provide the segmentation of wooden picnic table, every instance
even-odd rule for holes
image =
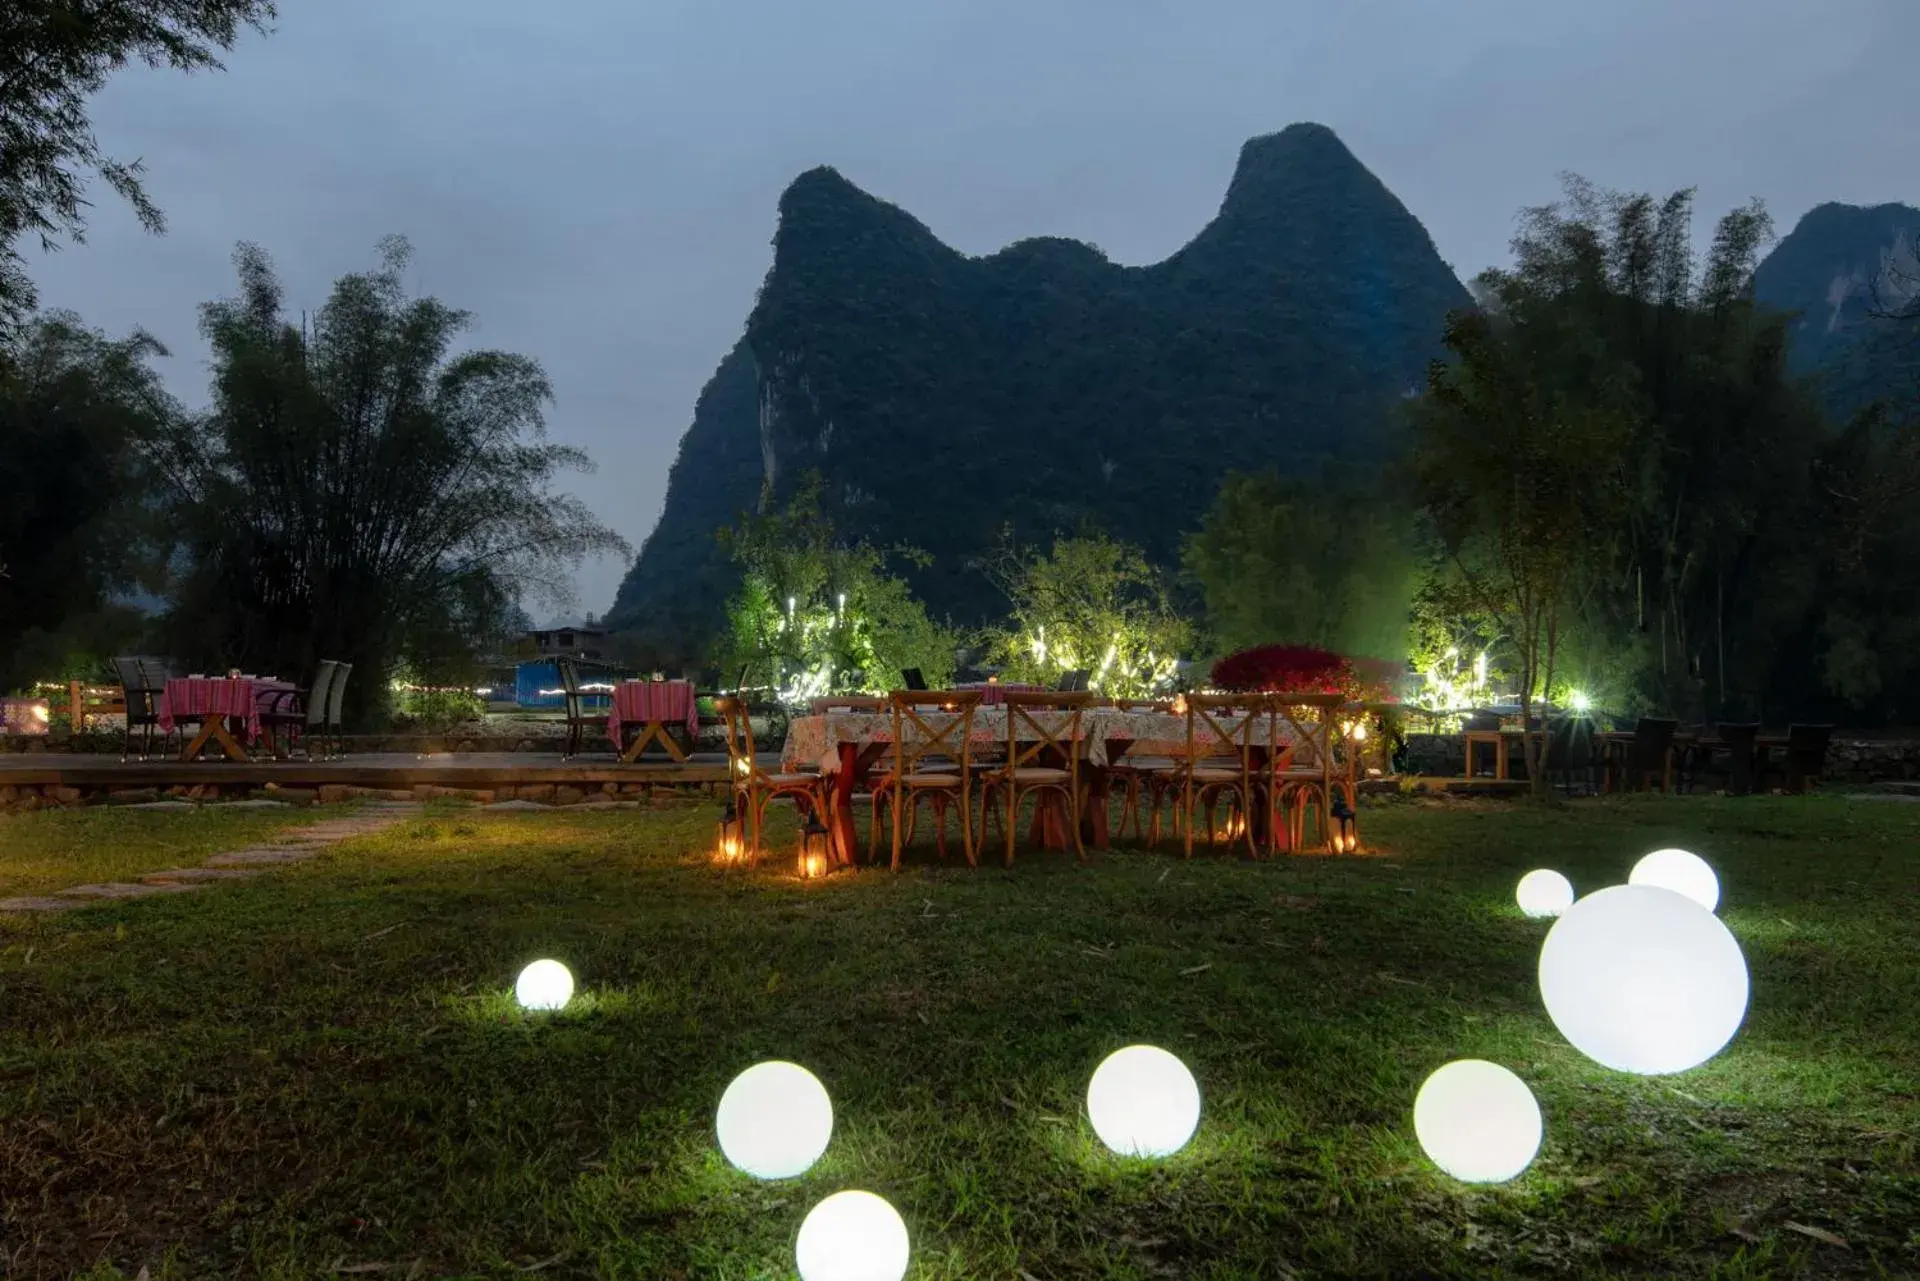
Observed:
[[[1541,729],[1502,728],[1495,730],[1470,730],[1463,733],[1467,778],[1474,777],[1476,747],[1492,745],[1495,755],[1495,779],[1509,780],[1513,745],[1528,735],[1544,737],[1548,731]],[[1731,746],[1717,734],[1694,731],[1676,731],[1669,747],[1664,781],[1671,790],[1676,756],[1683,751],[1707,751],[1731,750]],[[1635,731],[1600,731],[1593,736],[1602,750],[1604,789],[1611,791],[1618,755],[1635,741]],[[1756,756],[1751,766],[1756,776],[1764,768],[1769,748],[1786,748],[1788,736],[1761,734],[1753,740]]]

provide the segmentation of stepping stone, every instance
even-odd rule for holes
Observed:
[[[496,811],[528,811],[547,812],[556,807],[522,799],[490,803],[479,807],[485,810]]]
[[[41,896],[23,896],[0,900],[0,912],[36,912],[65,910],[78,905],[72,900]]]
[[[168,811],[191,811],[199,808],[195,803],[184,801],[156,801],[123,805],[118,807],[129,810]]]
[[[294,808],[289,802],[265,799],[245,799],[236,801],[220,802],[220,809],[242,809],[253,810]]]
[[[174,869],[148,874],[140,878],[143,883],[160,884],[175,882],[206,881],[251,877],[259,875],[259,871],[240,868],[197,867]]]
[[[298,863],[314,857],[313,852],[290,849],[255,848],[236,851],[213,856],[207,860],[205,866],[215,868],[257,865]]]
[[[55,892],[60,897],[112,900],[129,899],[171,892],[184,892],[200,888],[195,885],[183,884],[103,883],[99,884],[77,886]]]

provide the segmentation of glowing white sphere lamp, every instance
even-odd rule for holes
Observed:
[[[832,1194],[812,1209],[802,1223],[795,1246],[797,1270],[803,1281],[902,1281],[909,1263],[910,1243],[906,1226],[897,1211],[886,1200],[870,1192],[851,1190]]]
[[[556,960],[542,959],[529,964],[519,975],[515,988],[516,1001],[523,1009],[547,1011],[563,1009],[573,994],[574,980],[566,966]]]
[[[1712,913],[1717,909],[1720,893],[1717,877],[1710,865],[1693,853],[1676,847],[1654,851],[1640,860],[1630,872],[1629,884],[1654,886],[1680,893]]]
[[[723,1153],[734,1166],[757,1179],[776,1180],[797,1177],[811,1167],[827,1149],[833,1129],[833,1109],[826,1089],[810,1071],[792,1062],[768,1060],[739,1073],[723,1094],[716,1113],[716,1133]]]
[[[1504,1183],[1521,1174],[1535,1158],[1542,1138],[1542,1117],[1529,1087],[1508,1068],[1482,1060],[1458,1060],[1431,1073],[1415,1098],[1414,1113],[1415,1134],[1428,1157],[1445,1173],[1465,1183]]]
[[[1523,876],[1519,882],[1516,891],[1517,904],[1526,916],[1533,918],[1557,917],[1575,902],[1573,887],[1567,878],[1559,872],[1548,869],[1536,869]]]
[[[1169,1156],[1187,1144],[1198,1124],[1201,1103],[1197,1084],[1190,1070],[1173,1054],[1154,1046],[1134,1045],[1115,1052],[1101,1063],[1090,1080],[1087,1096],[1088,1116],[1097,1135],[1106,1146],[1118,1154],[1154,1157]]]
[[[1684,1071],[1708,1061],[1729,1042],[1744,1018],[1749,996],[1748,968],[1736,939],[1716,916],[1683,895],[1656,886],[1631,884],[1604,889],[1575,902],[1548,931],[1537,968],[1542,999],[1555,1026],[1578,1051],[1604,1066],[1635,1074],[1658,1075]]]

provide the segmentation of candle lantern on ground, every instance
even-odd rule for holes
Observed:
[[[798,874],[804,879],[813,879],[825,876],[832,866],[830,830],[822,823],[817,810],[810,810],[800,833],[798,864]]]
[[[740,816],[737,810],[734,797],[730,794],[716,828],[715,861],[725,865],[730,865],[741,861],[745,847]]]

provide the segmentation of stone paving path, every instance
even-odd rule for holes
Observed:
[[[144,874],[136,881],[81,885],[43,895],[0,899],[0,912],[54,912],[94,903],[193,891],[226,880],[254,877],[270,867],[307,861],[341,841],[375,832],[423,812],[419,803],[401,802],[366,804],[354,813],[277,832],[269,842],[214,855],[201,866],[170,869]]]

